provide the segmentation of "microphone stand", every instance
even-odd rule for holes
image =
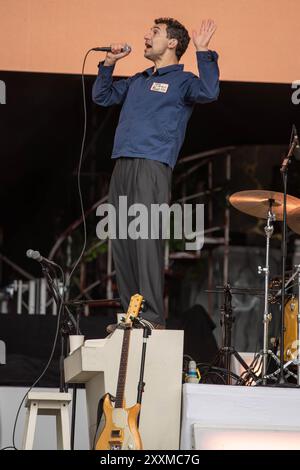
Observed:
[[[66,302],[65,293],[65,285],[61,296],[58,287],[55,283],[53,278],[50,273],[50,271],[56,276],[55,266],[59,268],[59,266],[52,262],[42,257],[39,252],[34,252],[34,250],[28,250],[27,256],[39,261],[43,273],[48,285],[48,287],[57,306],[58,311],[60,315],[59,321],[60,341],[60,354],[59,363],[60,385],[59,387],[60,393],[68,392],[68,385],[65,381],[64,366],[64,360],[68,353],[68,343],[67,338],[75,329],[76,335],[80,334],[79,322],[80,318],[80,304],[76,306],[77,308],[77,317],[76,321],[69,309],[68,305],[73,303]],[[77,393],[77,384],[72,384],[73,393],[72,398],[71,436],[70,441],[71,450],[74,450],[75,430],[76,409]]]
[[[59,365],[60,375],[60,392],[68,392],[68,385],[65,381],[64,366],[64,361],[68,351],[68,344],[67,337],[75,330],[76,335],[80,334],[80,329],[79,325],[80,319],[80,304],[76,309],[76,320],[74,320],[73,316],[69,310],[68,304],[65,300],[64,291],[61,300],[63,302],[60,325],[61,344]],[[72,403],[71,426],[71,431],[70,442],[71,450],[74,450],[75,433],[76,410],[78,385],[74,383],[71,385],[72,391]],[[58,308],[59,308],[59,293],[49,272],[49,267],[42,262],[42,268],[48,283],[50,289]]]
[[[283,213],[282,236],[282,281],[281,304],[281,323],[280,346],[280,372],[279,377],[278,384],[283,386],[287,385],[284,375],[284,336],[285,328],[284,321],[285,299],[285,274],[286,266],[287,244],[286,238],[287,228],[287,213],[286,209],[287,189],[288,167],[291,161],[291,159],[298,144],[298,139],[293,126],[293,140],[290,146],[288,153],[284,158],[281,167],[280,171],[282,175],[283,183],[283,192],[284,196],[283,201]],[[292,385],[289,382],[288,386]]]
[[[60,354],[59,363],[60,383],[59,388],[60,392],[68,392],[68,386],[65,381],[64,366],[64,360],[67,354],[67,349],[68,345],[66,339],[66,338],[70,333],[72,329],[72,323],[70,318],[66,314],[66,310],[64,298],[64,291],[61,296],[56,286],[50,273],[49,267],[46,263],[41,263],[42,270],[47,281],[47,284],[59,311],[60,306],[60,302],[63,302],[60,321]]]

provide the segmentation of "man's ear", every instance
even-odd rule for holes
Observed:
[[[171,48],[172,49],[177,47],[178,41],[177,39],[173,38],[171,39],[169,39],[169,48]]]

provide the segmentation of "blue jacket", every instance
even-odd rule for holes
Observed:
[[[127,79],[113,81],[113,74],[114,66],[104,66],[103,61],[99,65],[99,72],[93,86],[92,95],[93,101],[101,106],[122,105],[119,121],[115,135],[112,158],[125,157],[143,158],[161,161],[174,168],[177,158],[185,137],[186,127],[195,103],[207,103],[217,100],[219,93],[219,81],[218,54],[214,51],[196,52],[200,78],[192,73],[183,71],[183,65],[176,64],[160,68],[154,73],[154,66]]]

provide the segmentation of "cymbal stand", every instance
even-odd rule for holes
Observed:
[[[268,356],[268,348],[269,328],[269,324],[272,318],[271,314],[269,311],[269,281],[270,269],[269,265],[270,243],[270,238],[272,237],[274,229],[272,223],[275,219],[275,215],[272,211],[272,205],[275,200],[269,199],[269,207],[267,219],[267,224],[264,229],[266,237],[266,263],[263,269],[260,265],[258,268],[258,274],[264,273],[265,279],[265,287],[264,308],[264,312],[263,323],[264,327],[263,331],[263,349],[262,354],[263,358],[262,371],[262,381],[263,385],[267,385],[267,380],[266,376],[267,372]]]

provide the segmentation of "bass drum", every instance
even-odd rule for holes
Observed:
[[[284,323],[285,327],[284,338],[284,360],[289,361],[295,359],[297,356],[297,326],[298,304],[298,298],[293,295],[285,305],[284,316]]]

